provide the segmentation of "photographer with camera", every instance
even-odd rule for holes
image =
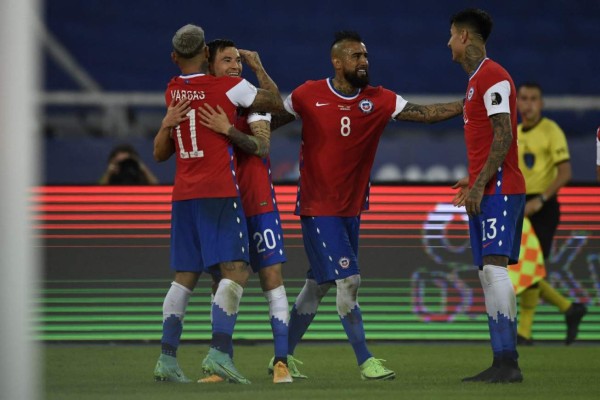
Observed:
[[[156,177],[147,167],[140,158],[134,147],[128,144],[120,144],[112,149],[109,155],[107,168],[98,183],[102,185],[154,185],[159,183]]]

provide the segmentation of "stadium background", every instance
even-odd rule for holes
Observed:
[[[581,340],[600,340],[599,279],[599,191],[590,185],[594,178],[594,135],[598,122],[600,83],[597,77],[598,53],[592,51],[600,34],[600,3],[584,1],[539,1],[484,4],[474,1],[424,1],[408,4],[379,1],[281,2],[87,1],[59,0],[46,3],[43,25],[44,72],[43,121],[45,148],[44,186],[33,192],[36,234],[44,250],[44,295],[40,301],[41,321],[38,338],[49,341],[72,340],[160,340],[161,302],[171,278],[168,266],[168,209],[174,162],[156,165],[151,158],[152,139],[164,112],[163,89],[176,70],[169,57],[171,36],[178,27],[191,21],[204,27],[208,38],[229,37],[241,47],[257,50],[270,74],[285,94],[306,80],[330,76],[329,48],[333,32],[341,28],[360,31],[369,49],[371,82],[393,89],[410,101],[424,103],[463,97],[466,73],[451,61],[447,45],[450,14],[467,6],[485,6],[494,17],[495,24],[487,54],[502,63],[511,73],[516,83],[536,79],[546,90],[548,113],[564,128],[571,149],[575,184],[563,193],[566,214],[557,237],[557,251],[549,266],[551,281],[572,298],[589,303],[591,311],[582,326]],[[463,175],[465,156],[460,119],[433,126],[391,123],[380,146],[373,173],[374,181],[387,184],[374,187],[373,210],[364,216],[360,257],[365,281],[360,295],[369,339],[487,339],[480,289],[471,268],[464,215],[447,207],[452,195],[446,184]],[[291,213],[294,187],[285,185],[296,177],[300,125],[296,123],[274,134],[272,149],[273,169],[282,210],[289,258],[285,271],[290,301],[297,295],[306,266],[297,219]],[[89,187],[102,175],[111,146],[124,141],[134,144],[165,186],[131,189]],[[270,338],[267,308],[255,281],[244,299],[235,338],[257,340]],[[187,318],[184,339],[209,339],[207,281],[201,281]],[[344,335],[335,312],[334,297],[330,294],[308,335],[308,339],[342,339]],[[564,339],[563,316],[544,304],[537,313],[534,338],[557,340]],[[244,75],[254,81],[249,70]]]

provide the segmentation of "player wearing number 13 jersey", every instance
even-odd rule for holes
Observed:
[[[205,43],[203,29],[194,25],[186,25],[177,31],[173,39],[172,59],[180,68],[181,74],[170,81],[165,95],[169,110],[154,141],[154,156],[157,161],[163,161],[176,154],[176,168],[171,217],[171,267],[175,272],[175,278],[163,304],[163,322],[162,351],[154,371],[155,380],[184,382],[188,380],[177,364],[176,355],[182,331],[182,323],[191,294],[202,271],[218,268],[222,277],[215,294],[212,306],[212,336],[209,353],[201,365],[205,373],[236,383],[250,383],[236,370],[232,360],[232,337],[243,289],[248,279],[248,245],[247,228],[235,178],[235,160],[232,147],[227,139],[199,123],[197,109],[207,102],[220,105],[230,119],[234,119],[237,108],[254,106],[262,112],[282,109],[281,98],[269,92],[258,89],[243,79],[236,77],[215,77],[204,73],[208,49]]]
[[[469,218],[469,229],[474,263],[479,269],[479,276],[483,290],[494,360],[491,367],[476,375],[462,379],[468,382],[472,381],[502,383],[521,382],[523,378],[518,363],[518,355],[516,347],[516,298],[506,265],[518,262],[525,200],[525,181],[518,167],[516,89],[508,72],[497,63],[487,58],[485,45],[493,26],[491,17],[484,10],[466,9],[451,17],[450,38],[448,44],[454,61],[460,64],[469,75],[464,108],[464,132],[469,164],[469,177],[458,182],[454,188],[460,188],[455,200],[455,205],[465,205]]]
[[[396,374],[371,355],[367,348],[361,313],[357,299],[360,277],[358,262],[358,243],[361,211],[368,208],[369,178],[379,140],[386,126],[393,119],[435,123],[461,114],[462,102],[424,106],[409,103],[391,90],[369,85],[367,48],[356,32],[338,32],[331,48],[331,59],[335,72],[334,78],[307,82],[294,90],[284,102],[288,115],[275,115],[275,125],[298,118],[302,119],[302,141],[300,157],[300,174],[296,212],[300,216],[305,249],[310,265],[306,283],[295,303],[291,313],[288,347],[291,355],[316,313],[318,305],[330,286],[337,285],[337,310],[342,324],[353,349],[363,379],[393,379]]]

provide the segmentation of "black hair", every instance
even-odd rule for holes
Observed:
[[[118,153],[127,153],[131,155],[133,157],[138,158],[139,156],[138,152],[135,149],[132,145],[125,143],[124,144],[120,144],[114,147],[111,151],[108,157],[108,161],[110,162]]]
[[[349,31],[341,30],[343,31],[339,31],[335,32],[334,36],[334,40],[331,46],[332,47],[338,43],[347,40],[357,42],[363,42],[362,38],[361,37],[357,32],[353,31]]]
[[[227,39],[216,39],[207,43],[209,50],[208,63],[211,64],[214,62],[216,54],[226,48],[231,47],[236,47],[235,43],[231,40]]]
[[[485,10],[470,8],[459,12],[453,15],[450,20],[450,25],[454,24],[456,26],[467,26],[482,37],[485,44],[492,30],[493,24],[492,18]]]
[[[523,83],[522,83],[518,86],[517,91],[524,87],[529,88],[531,88],[539,90],[540,94],[543,94],[543,90],[540,84],[536,82],[531,81],[527,81]]]

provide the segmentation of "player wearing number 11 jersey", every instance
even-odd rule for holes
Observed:
[[[331,59],[335,72],[334,78],[307,82],[294,90],[284,103],[287,113],[276,115],[273,123],[275,127],[301,117],[303,123],[299,181],[296,214],[300,214],[304,245],[310,264],[306,282],[292,309],[290,320],[288,349],[291,355],[316,314],[318,305],[330,286],[337,285],[336,307],[342,324],[355,353],[362,379],[393,379],[396,374],[371,355],[367,347],[361,312],[357,299],[360,277],[358,262],[358,243],[361,212],[368,208],[369,178],[379,140],[389,121],[393,119],[421,122],[437,122],[459,115],[462,110],[462,101],[424,106],[409,103],[393,91],[369,85],[367,49],[359,35],[354,32],[338,32],[331,48]]]
[[[176,354],[182,332],[182,323],[190,296],[202,271],[219,268],[222,278],[216,291],[212,308],[213,325],[210,349],[202,364],[205,373],[218,375],[225,380],[237,383],[250,383],[236,370],[232,360],[232,336],[243,290],[248,278],[248,242],[246,222],[238,192],[235,176],[235,160],[232,147],[227,139],[199,123],[196,110],[207,102],[220,105],[232,121],[238,107],[254,107],[258,110],[269,111],[281,109],[281,98],[270,92],[258,89],[245,80],[230,76],[216,77],[203,72],[208,52],[203,31],[199,26],[185,25],[174,35],[172,59],[180,68],[181,74],[170,81],[165,95],[169,109],[154,142],[154,156],[157,161],[163,161],[176,154],[176,172],[172,200],[171,231],[171,267],[175,272],[175,278],[163,304],[163,333],[161,342],[162,350],[154,372],[155,379],[161,381],[189,382],[176,362]]]

